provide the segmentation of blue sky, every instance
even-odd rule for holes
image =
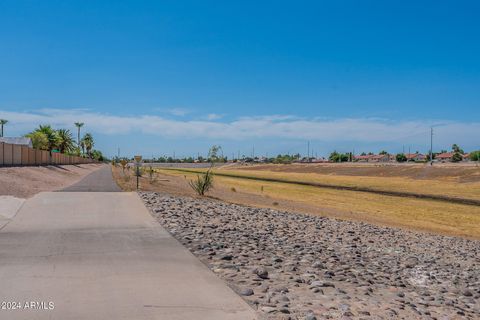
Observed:
[[[152,1],[38,1],[2,0],[0,4],[0,116],[11,121],[5,129],[7,135],[21,135],[42,122],[73,129],[72,120],[85,121],[85,129],[96,135],[98,148],[112,156],[119,146],[122,154],[171,155],[174,151],[181,156],[205,153],[211,144],[221,144],[227,154],[251,154],[254,144],[257,154],[305,153],[308,139],[315,154],[326,155],[332,150],[347,151],[411,150],[427,151],[429,142],[428,128],[435,124],[435,149],[445,149],[455,142],[467,149],[479,149],[480,115],[480,26],[478,1]]]

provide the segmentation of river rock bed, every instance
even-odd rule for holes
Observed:
[[[141,197],[154,216],[166,229],[214,272],[223,279],[257,311],[260,318],[271,319],[480,319],[480,241],[435,235],[378,226],[368,224],[274,210],[241,206],[208,199],[187,198],[155,193],[140,193]]]

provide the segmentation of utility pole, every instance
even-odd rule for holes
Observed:
[[[310,162],[310,143],[311,142],[307,141],[307,161]]]
[[[433,165],[433,127],[431,127],[430,144],[430,164]]]
[[[255,148],[253,144],[252,149],[252,159],[256,158],[255,157]]]
[[[117,157],[119,160],[120,156],[120,147],[118,147],[117,152]]]

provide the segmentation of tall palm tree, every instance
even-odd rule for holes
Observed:
[[[58,145],[59,151],[62,153],[71,152],[75,148],[74,143],[74,139],[73,141],[72,135],[68,129],[60,129],[56,131],[58,132],[57,133],[60,141]]]
[[[8,123],[8,120],[2,119],[0,119],[0,124],[1,128],[0,137],[3,137],[4,135],[4,125]]]
[[[93,137],[90,133],[86,133],[83,137],[81,142],[82,146],[82,148],[85,148],[88,156],[90,157],[91,155],[91,150],[92,150],[94,145],[94,141]]]
[[[80,149],[80,133],[81,127],[85,124],[82,122],[76,122],[74,123],[77,128],[77,145]]]

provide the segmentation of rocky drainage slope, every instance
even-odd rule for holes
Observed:
[[[269,319],[415,319],[480,319],[480,241],[441,236],[314,216],[234,205],[213,200],[176,197],[154,193],[141,193],[141,197],[161,224],[214,272],[222,278],[256,310],[261,317]]]

